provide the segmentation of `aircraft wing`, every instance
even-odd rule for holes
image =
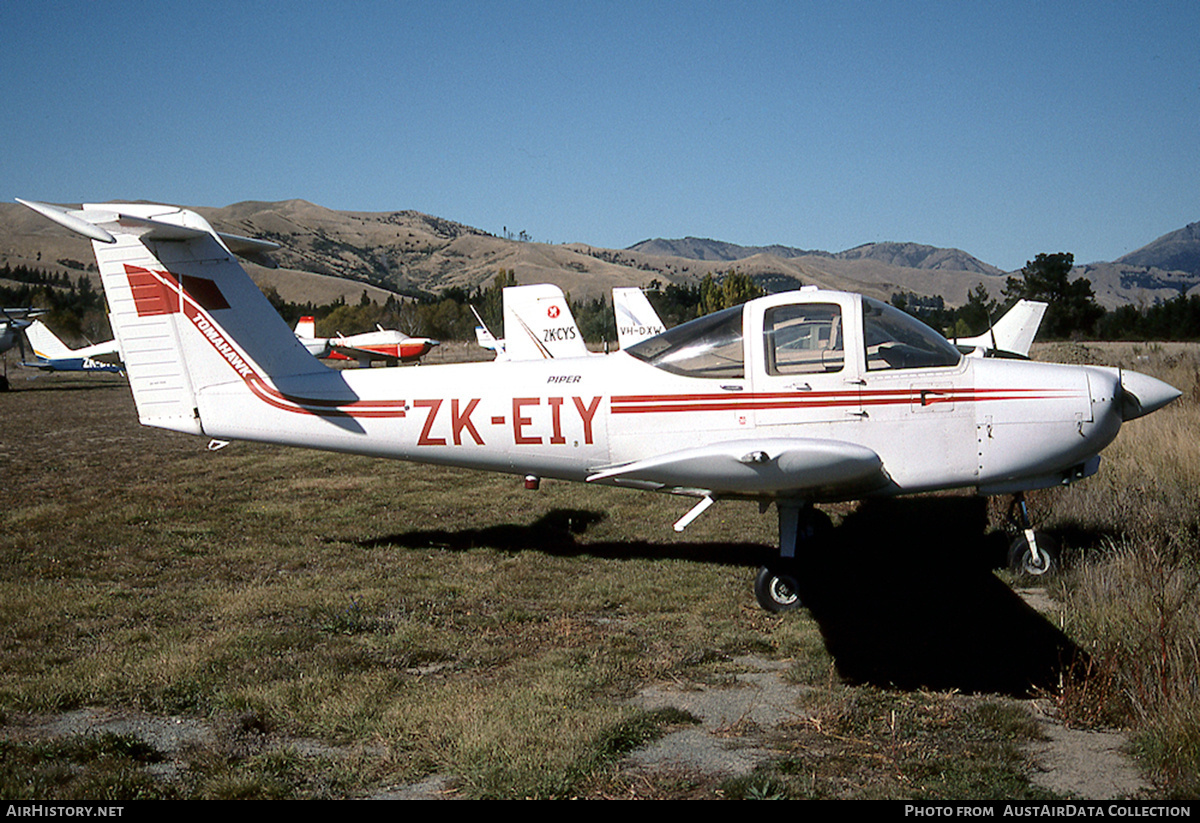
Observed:
[[[832,495],[842,496],[851,491],[875,489],[889,482],[880,458],[872,449],[849,442],[811,438],[766,438],[728,441],[687,449],[601,470],[588,477],[588,481],[709,495],[772,494],[820,499]]]
[[[121,357],[118,345],[115,339],[109,341],[88,346],[73,351],[74,355],[109,364],[121,364]]]
[[[328,351],[338,354],[346,358],[358,361],[359,365],[365,367],[374,362],[384,362],[390,366],[398,365],[401,358],[396,355],[378,351],[368,348],[364,348],[340,342],[331,338],[328,342]]]
[[[94,240],[108,244],[116,243],[116,239],[105,225],[130,233],[135,233],[145,240],[183,241],[209,236],[206,228],[166,222],[150,217],[132,214],[121,210],[121,204],[95,206],[81,210],[69,210],[59,206],[16,198],[17,201],[59,224]],[[230,252],[269,267],[274,267],[274,263],[265,254],[281,247],[277,243],[220,232],[215,233]],[[183,210],[162,205],[162,214],[182,214]]]

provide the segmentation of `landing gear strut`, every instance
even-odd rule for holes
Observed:
[[[1021,533],[1009,544],[1008,563],[1011,571],[1021,574],[1033,576],[1041,576],[1057,570],[1059,565],[1057,544],[1050,536],[1042,532],[1035,531],[1032,527],[1023,493],[1019,492],[1014,496],[1012,510],[1017,512]]]
[[[780,557],[759,569],[754,586],[755,596],[760,606],[771,613],[782,613],[797,610],[803,606],[799,593],[796,556],[798,547],[802,544],[807,546],[828,532],[832,526],[828,516],[809,505],[793,501],[778,501],[777,506],[779,517]]]

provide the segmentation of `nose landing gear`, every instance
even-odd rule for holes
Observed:
[[[1059,570],[1059,547],[1052,537],[1032,528],[1024,495],[1019,491],[1014,497],[1010,518],[1016,512],[1021,532],[1011,543],[1008,554],[1008,564],[1011,571],[1020,574],[1038,577]]]

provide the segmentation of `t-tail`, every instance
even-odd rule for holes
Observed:
[[[215,437],[253,436],[257,428],[268,428],[273,410],[291,410],[317,414],[323,409],[353,404],[342,384],[333,384],[323,375],[334,375],[308,352],[235,259],[234,253],[256,255],[277,248],[276,244],[216,232],[198,213],[176,207],[144,204],[98,204],[72,210],[49,204],[20,201],[48,218],[92,240],[110,312],[110,322],[121,353],[142,424]],[[281,387],[289,381],[317,390],[310,400],[290,395]]]

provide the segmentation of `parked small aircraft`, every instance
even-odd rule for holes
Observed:
[[[44,310],[31,308],[0,308],[0,354],[18,346],[23,352],[23,342],[22,333],[33,322],[32,318],[44,313]]]
[[[330,370],[312,357],[237,263],[227,243],[196,213],[175,207],[140,204],[85,205],[82,211],[28,203],[48,218],[91,237],[141,423],[222,440],[241,439],[680,494],[700,501],[674,525],[679,531],[719,498],[744,498],[777,505],[781,558],[760,570],[754,589],[763,607],[781,612],[797,606],[794,556],[820,520],[813,503],[963,488],[983,494],[1012,494],[1074,482],[1098,471],[1100,454],[1124,424],[1178,398],[1180,391],[1157,379],[1122,369],[964,356],[940,334],[895,308],[858,294],[810,289],[768,296],[685,323],[610,356],[439,365],[409,370]],[[1036,571],[1049,565],[1028,523],[1022,562]]]
[[[35,320],[25,331],[26,337],[37,360],[21,364],[47,371],[98,371],[120,373],[124,371],[116,339],[76,349],[70,349],[39,320]]]
[[[502,339],[495,338],[475,309],[471,307],[478,324],[475,330],[478,344],[482,347],[496,352],[496,361],[542,360],[571,357],[586,356],[589,352],[563,293],[559,287],[551,284],[533,284],[529,285],[505,287],[502,291],[502,315],[506,337]]]
[[[0,308],[0,356],[15,347],[19,349],[23,361],[25,356],[24,347],[24,332],[32,322],[32,318],[44,313],[43,309],[25,308]],[[7,358],[4,358],[4,371],[0,376],[0,391],[6,391],[10,388],[7,374]]]
[[[619,349],[624,350],[647,338],[662,333],[666,328],[642,290],[636,287],[613,288],[613,305],[617,329]]]
[[[984,334],[969,338],[957,338],[953,341],[961,351],[969,356],[990,357],[1027,357],[1048,305],[1043,302],[1020,300]]]
[[[507,346],[507,339],[496,339],[472,306],[478,324],[475,329],[478,345],[497,352],[497,360],[533,360],[584,356],[590,353],[562,292],[558,287],[550,284],[536,284],[503,288],[502,295],[505,330],[513,329],[518,342],[510,352]],[[635,287],[613,289],[613,305],[620,348],[624,349],[636,342],[663,331],[665,327],[641,290]]]
[[[315,336],[315,319],[309,315],[300,319],[295,329],[296,336],[310,353],[321,359],[344,360],[355,360],[362,367],[368,367],[374,362],[383,362],[389,366],[418,360],[439,344],[436,339],[411,337],[396,330],[387,330],[378,325],[376,331],[347,336],[339,335],[332,338],[319,338]]]

